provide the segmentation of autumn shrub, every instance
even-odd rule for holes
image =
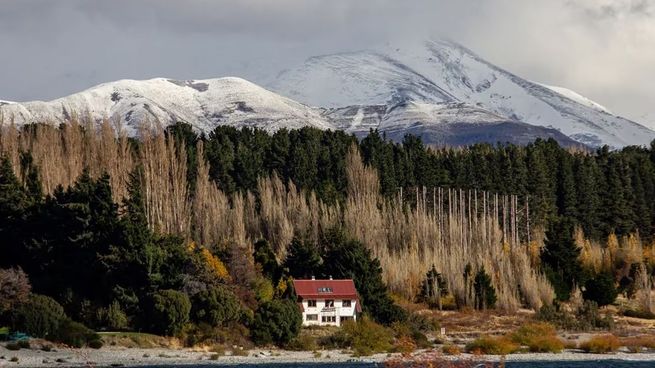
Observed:
[[[149,316],[152,331],[156,333],[168,335],[174,335],[178,334],[189,320],[191,308],[191,303],[188,296],[181,292],[173,290],[162,290],[153,294],[151,298],[151,312]]]
[[[13,269],[0,269],[0,313],[11,309],[16,305],[27,301],[31,290],[31,286],[27,275],[21,268],[17,268]]]
[[[411,337],[407,336],[401,336],[400,338],[396,339],[393,350],[400,353],[404,356],[409,356],[412,352],[416,350],[417,346],[415,342]]]
[[[10,317],[12,330],[24,332],[33,337],[47,338],[57,330],[61,322],[66,317],[62,306],[53,299],[47,296],[32,294],[26,302],[19,305],[12,311]]]
[[[393,331],[375,322],[366,316],[356,321],[347,321],[343,323],[340,329],[329,338],[329,344],[336,348],[348,349],[352,349],[355,355],[361,356],[365,356],[377,353],[389,351],[393,345]]]
[[[617,337],[611,334],[607,334],[603,335],[598,335],[591,338],[587,341],[583,342],[580,346],[582,350],[588,353],[595,353],[600,354],[614,352],[618,350],[621,345],[621,343]]]
[[[496,355],[504,355],[511,354],[518,351],[520,346],[509,338],[505,336],[483,336],[478,338],[466,345],[466,351],[477,354]]]
[[[551,352],[558,353],[562,351],[564,347],[563,342],[557,337],[557,333],[555,329],[551,324],[541,322],[539,323],[530,323],[521,327],[510,335],[511,340],[520,345],[528,347],[531,352]]]
[[[457,345],[453,344],[447,344],[442,347],[442,351],[445,355],[456,356],[461,354],[462,352],[461,348]]]

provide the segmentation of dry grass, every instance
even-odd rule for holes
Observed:
[[[115,333],[111,332],[104,333],[100,333],[100,335],[104,344],[110,346],[116,346],[130,348],[143,348],[147,349],[154,348],[180,348],[182,345],[178,339],[159,336],[144,333],[122,332]]]
[[[590,339],[580,344],[580,348],[584,351],[590,353],[594,353],[601,354],[614,352],[618,350],[621,346],[621,342],[617,337],[612,334],[607,334],[603,335],[599,335],[591,337]]]
[[[620,341],[621,345],[627,347],[629,351],[634,352],[634,353],[643,351],[644,349],[651,350],[655,350],[655,335],[644,335],[642,336],[629,337],[621,338]]]
[[[490,336],[486,335],[478,338],[466,345],[466,351],[478,355],[507,355],[519,351],[520,345],[516,343],[506,336]]]

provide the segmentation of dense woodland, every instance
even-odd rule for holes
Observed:
[[[409,318],[391,299],[425,303],[436,308],[497,308],[510,311],[525,306],[535,309],[581,296],[602,305],[613,302],[619,292],[637,301],[644,312],[653,313],[650,294],[655,265],[655,141],[650,148],[630,147],[620,150],[572,151],[559,147],[555,141],[537,141],[527,146],[481,144],[463,148],[427,148],[417,137],[407,136],[402,143],[393,143],[374,131],[361,141],[344,133],[306,128],[269,134],[259,130],[219,127],[208,135],[197,135],[187,124],[141,130],[137,138],[128,138],[121,128],[106,122],[97,129],[73,123],[57,128],[45,125],[0,127],[0,270],[0,299],[0,321],[18,328],[28,320],[27,311],[61,304],[61,313],[94,329],[140,330],[170,335],[184,335],[194,341],[213,334],[210,330],[228,328],[261,343],[289,343],[300,326],[289,281],[295,277],[323,276],[354,277],[366,314],[384,324]],[[283,331],[277,337],[266,331]]]

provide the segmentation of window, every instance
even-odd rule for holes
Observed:
[[[332,293],[333,291],[331,287],[319,287],[318,290],[319,293]]]
[[[334,306],[334,300],[325,300],[325,307],[328,308],[333,308]]]
[[[306,321],[318,321],[318,315],[316,314],[307,314],[306,317]]]
[[[342,305],[345,308],[350,308],[351,306],[351,300],[343,300]]]
[[[336,323],[336,316],[322,316],[322,322],[325,323]]]
[[[316,300],[308,300],[308,307],[316,307]]]

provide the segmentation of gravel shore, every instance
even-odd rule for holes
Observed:
[[[0,367],[109,367],[132,366],[155,366],[212,365],[268,364],[275,363],[305,363],[309,364],[344,362],[382,362],[389,358],[389,354],[379,354],[367,357],[355,358],[338,350],[328,351],[320,351],[320,357],[312,352],[297,352],[277,350],[262,350],[258,349],[248,352],[248,356],[218,356],[210,352],[201,352],[188,350],[124,348],[108,347],[97,350],[89,349],[58,349],[48,352],[37,350],[24,349],[17,351],[10,351],[0,346]],[[568,361],[601,360],[655,361],[655,354],[649,353],[632,354],[621,352],[614,354],[587,354],[571,351],[558,354],[514,354],[506,357],[505,361]],[[481,359],[488,361],[499,361],[502,357],[496,356],[486,356]],[[467,353],[451,359],[463,359],[472,358]],[[18,362],[10,362],[15,356]]]

